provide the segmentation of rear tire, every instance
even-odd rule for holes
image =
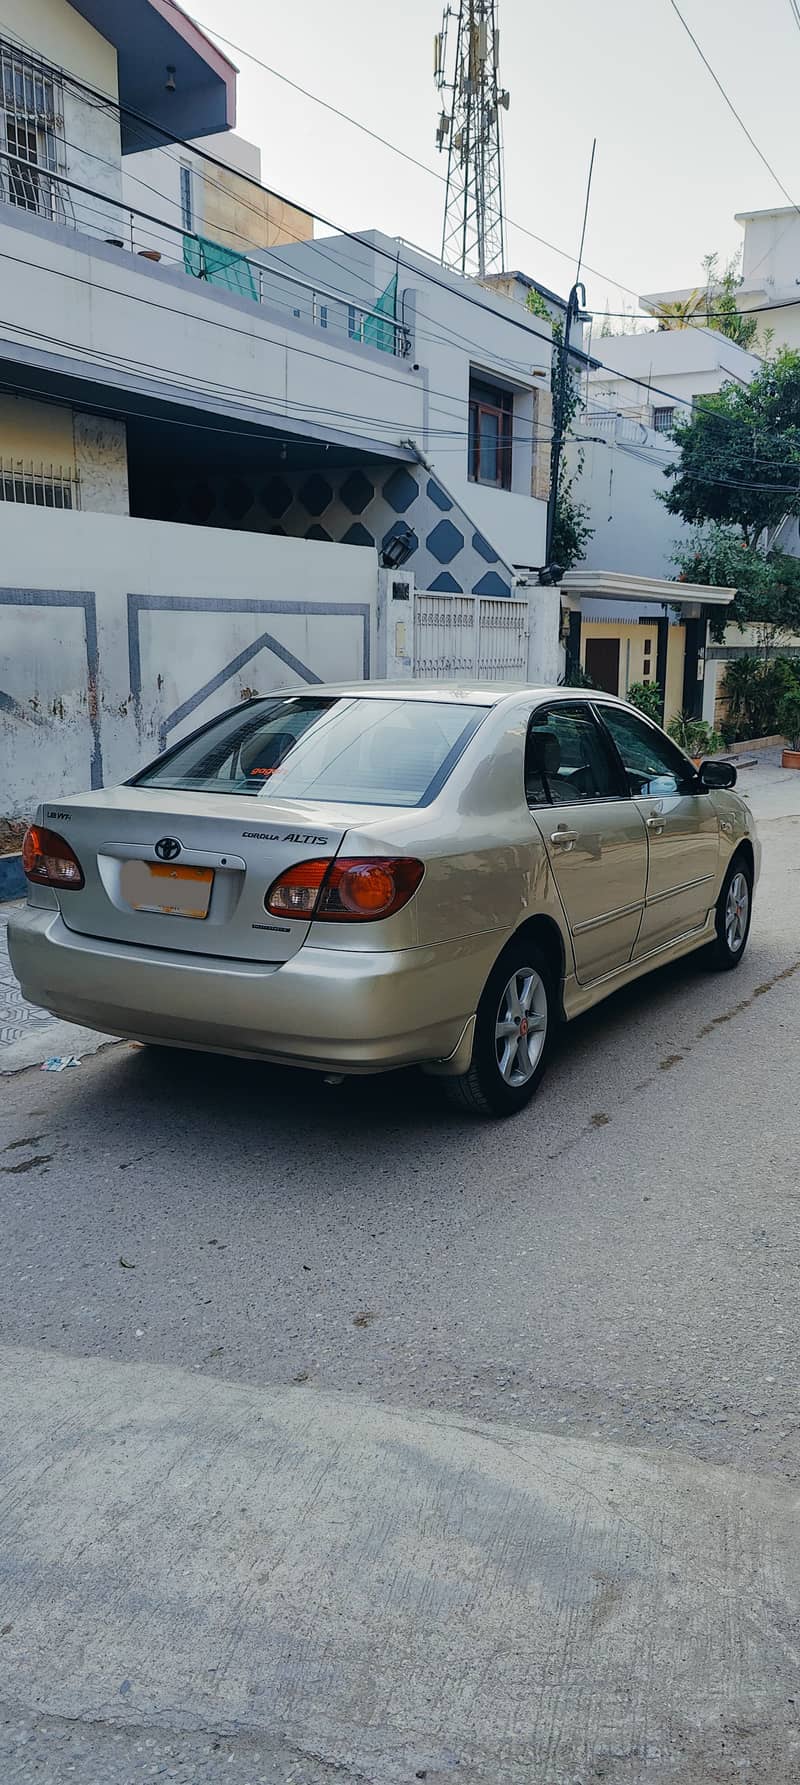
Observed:
[[[461,1109],[483,1117],[506,1117],[517,1113],[529,1103],[543,1077],[557,1025],[557,976],[542,949],[522,937],[507,945],[488,978],[478,1007],[471,1065],[465,1075],[444,1081],[449,1100]]]
[[[716,904],[716,936],[708,951],[708,965],[712,970],[731,971],[738,967],[746,949],[752,914],[753,876],[749,863],[743,855],[737,855],[730,863]]]

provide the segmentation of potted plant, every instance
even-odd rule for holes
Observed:
[[[784,695],[778,710],[778,719],[781,732],[785,735],[787,742],[782,754],[782,766],[786,768],[800,769],[800,682],[796,687]]]
[[[693,761],[697,767],[705,759],[719,753],[724,747],[724,739],[706,721],[692,717],[686,713],[680,713],[670,722],[668,733],[679,746]]]

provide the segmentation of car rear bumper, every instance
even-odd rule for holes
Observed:
[[[504,938],[493,933],[435,946],[382,952],[306,946],[286,964],[243,962],[128,945],[81,935],[68,929],[58,911],[31,906],[15,914],[8,931],[10,957],[25,999],[67,1020],[126,1038],[239,1054],[326,1070],[364,1072],[446,1059],[456,1051]]]

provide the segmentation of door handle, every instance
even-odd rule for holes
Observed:
[[[551,843],[556,847],[561,847],[567,850],[571,849],[574,844],[578,839],[578,835],[577,831],[565,827],[561,827],[551,834]]]
[[[663,816],[659,814],[654,814],[649,816],[646,820],[647,827],[657,834],[661,834],[665,827],[665,820]]]

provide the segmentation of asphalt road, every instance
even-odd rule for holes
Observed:
[[[316,1785],[337,1775],[379,1784],[418,1777],[532,1785],[749,1779],[777,1785],[800,1778],[794,1702],[800,1593],[794,1506],[800,1469],[798,1346],[800,1030],[800,779],[766,767],[741,776],[759,814],[765,860],[750,948],[737,973],[712,977],[691,960],[639,984],[570,1028],[534,1106],[510,1124],[469,1123],[443,1107],[437,1085],[410,1074],[338,1087],[240,1062],[112,1046],[60,1076],[27,1071],[0,1080],[0,1212],[3,1236],[4,1473],[35,1518],[8,1523],[0,1580],[0,1640],[7,1707],[0,1737],[3,1785],[222,1780],[242,1785]],[[272,1543],[295,1558],[284,1579],[257,1570]],[[289,1606],[297,1643],[291,1666],[272,1633]],[[525,1530],[540,1547],[532,1580],[530,1555],[504,1574]],[[227,1550],[207,1546],[220,1516],[235,1533]],[[193,1546],[204,1561],[196,1593],[184,1586]],[[252,1421],[267,1435],[250,1482]],[[147,1574],[154,1528],[171,1536]],[[207,1684],[231,1632],[233,1648],[213,1689]],[[259,1580],[269,1625],[252,1626]],[[539,1710],[523,1715],[535,1678]],[[496,1474],[509,1453],[519,1476]],[[425,1553],[424,1586],[411,1563]]]

